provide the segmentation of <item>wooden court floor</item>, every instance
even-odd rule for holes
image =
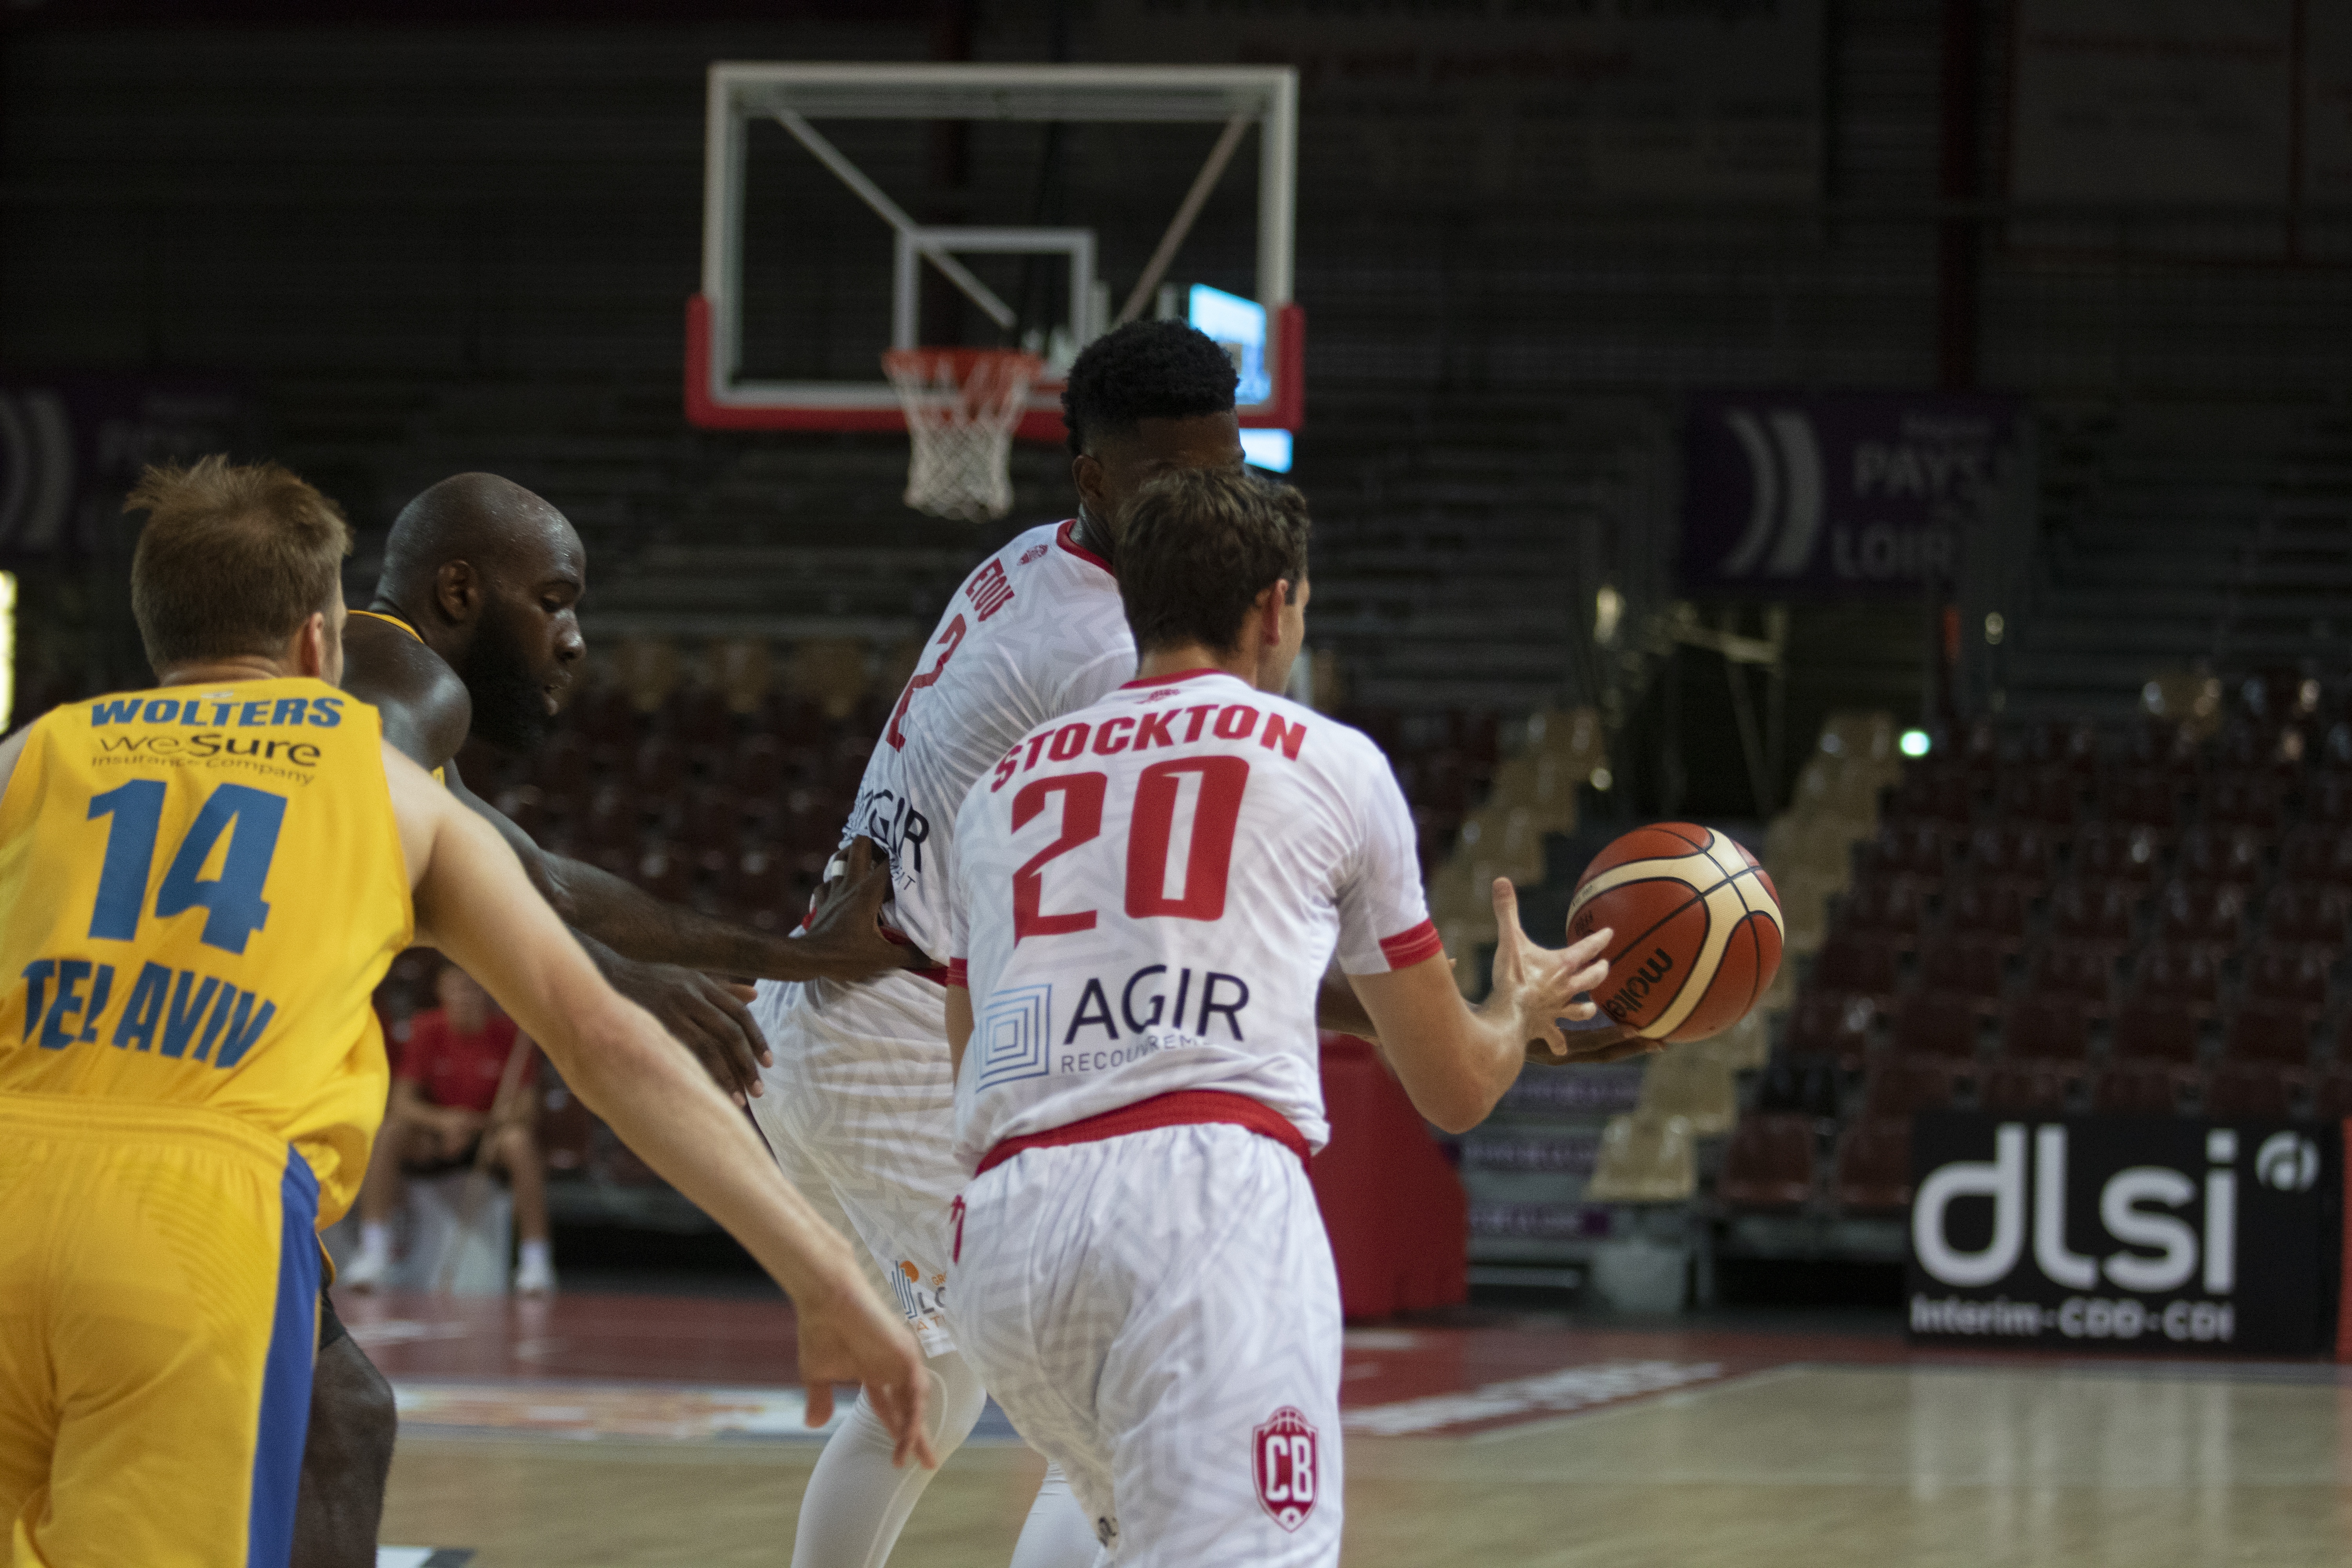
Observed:
[[[1818,1568],[1823,1564],[2112,1564],[2123,1568],[2256,1563],[2281,1568],[2352,1563],[2352,1452],[2346,1445],[2352,1390],[2324,1367],[2242,1368],[2152,1363],[1935,1363],[1896,1359],[1882,1364],[1782,1363],[1653,1395],[1453,1436],[1348,1438],[1347,1562],[1351,1568],[1635,1567]],[[457,1436],[405,1435],[393,1474],[384,1539],[475,1547],[478,1568],[670,1563],[781,1567],[787,1561],[795,1504],[817,1450],[813,1444]],[[917,1510],[894,1562],[930,1568],[1003,1568],[1041,1467],[1024,1447],[1002,1442],[969,1447],[949,1462]]]

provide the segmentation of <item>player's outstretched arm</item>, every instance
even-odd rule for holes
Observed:
[[[415,890],[419,940],[431,942],[478,980],[550,1057],[572,1089],[638,1154],[745,1246],[796,1303],[811,1425],[830,1416],[832,1382],[857,1382],[898,1443],[898,1457],[935,1464],[921,1424],[927,1387],[919,1347],[898,1315],[886,1310],[865,1283],[848,1247],[786,1183],[748,1124],[648,1015],[606,984],[488,825],[459,805],[404,755],[387,746],[385,763]]]
[[[1483,1121],[1517,1078],[1531,1052],[1548,1049],[1562,1059],[1607,1060],[1650,1048],[1650,1041],[1624,1041],[1611,1032],[1605,1044],[1579,1045],[1581,1036],[1563,1034],[1559,1020],[1585,1021],[1596,1016],[1595,1005],[1573,999],[1600,984],[1607,973],[1601,955],[1612,933],[1604,928],[1560,951],[1539,948],[1527,939],[1518,921],[1515,888],[1498,878],[1493,889],[1499,935],[1489,998],[1475,1009],[1462,999],[1446,959],[1441,953],[1391,973],[1349,975],[1400,1081],[1422,1114],[1450,1132],[1465,1131]]]

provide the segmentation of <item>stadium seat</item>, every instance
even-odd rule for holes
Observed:
[[[1855,1213],[1877,1213],[1904,1210],[1909,1205],[1913,1192],[1910,1152],[1911,1125],[1907,1119],[1874,1119],[1857,1121],[1847,1129],[1837,1144],[1831,1194],[1840,1208]]]
[[[784,789],[786,779],[786,752],[782,742],[772,734],[752,734],[739,742],[729,755],[721,773],[723,783],[742,795],[754,796],[772,795]]]
[[[1731,1070],[1723,1060],[1692,1045],[1673,1047],[1649,1059],[1644,1071],[1638,1110],[1654,1119],[1681,1118],[1686,1121],[1692,1137],[1714,1137],[1728,1131],[1738,1114],[1738,1100]]]
[[[1935,1057],[1895,1056],[1875,1060],[1869,1068],[1865,1082],[1862,1113],[1864,1118],[1907,1118],[1916,1110],[1947,1109],[1952,1103],[1956,1071],[1953,1062]]]
[[[2070,1089],[2081,1082],[2084,1069],[2080,1064],[2047,1060],[2003,1060],[1989,1065],[1979,1078],[1978,1108],[1988,1112],[2009,1114],[2059,1114],[2064,1112]]]
[[[2211,825],[2243,826],[2266,832],[2274,831],[2281,818],[2284,784],[2278,778],[2268,774],[2223,773],[2208,781],[2204,793],[2204,817]]]
[[[1999,945],[1966,936],[1946,937],[1921,953],[1917,979],[1917,995],[1932,1003],[1989,1015],[2000,1011],[2005,985],[2004,953]]]
[[[678,803],[675,821],[675,837],[694,851],[719,850],[733,853],[740,837],[744,816],[742,803],[733,791],[712,785],[693,785],[684,792]]]
[[[1837,1062],[1823,1057],[1789,1053],[1776,1056],[1766,1065],[1756,1087],[1756,1109],[1760,1111],[1800,1115],[1823,1121],[1834,1121],[1840,1113]]]
[[[674,695],[665,712],[672,735],[691,753],[721,753],[736,741],[736,726],[724,690],[697,679]]]
[[[2310,1055],[2314,1016],[2297,1007],[2257,1001],[2242,1004],[2231,1017],[2225,1035],[2223,1053],[2225,1059],[2268,1062],[2296,1067],[2306,1065]]]
[[[1870,1049],[1879,1010],[1867,996],[1814,992],[1801,994],[1790,1016],[1782,1048],[1790,1057],[1831,1058],[1849,1068],[1858,1068]]]
[[[682,847],[657,843],[637,860],[634,879],[647,894],[669,903],[691,903],[694,888],[694,866]]]
[[[2089,1033],[2081,1007],[2070,999],[2048,995],[2029,995],[2010,1006],[2002,1027],[2001,1056],[2013,1060],[2081,1061],[2088,1055]]]
[[[1750,1010],[1727,1030],[1706,1039],[1692,1043],[1692,1047],[1715,1057],[1734,1073],[1762,1068],[1769,1057],[1769,1029],[1766,1008],[1760,1005]]]
[[[2223,1061],[2211,1069],[2203,1079],[2201,1110],[2207,1118],[2285,1121],[2292,1115],[2290,1094],[2292,1077],[2290,1070],[2269,1062]]]
[[[2212,885],[2226,884],[2251,887],[2262,881],[2264,872],[2266,840],[2263,833],[2252,827],[2201,825],[2189,830],[2181,840],[2178,874],[2185,881]]]
[[[2266,942],[2249,954],[2244,966],[2242,993],[2247,1001],[2297,1011],[2308,1021],[2316,1020],[2326,1009],[2332,956],[2321,949],[2291,944],[2273,945]]]
[[[2125,885],[2150,894],[2162,879],[2162,845],[2156,832],[2147,826],[2102,823],[2088,826],[2077,838],[2074,847],[2074,872],[2079,880]]]
[[[2116,1012],[2110,1038],[2110,1057],[2119,1060],[2153,1060],[2178,1063],[2194,1063],[2199,1052],[2199,1033],[2196,1019],[2165,1003],[2137,998],[2126,1002]]]
[[[1980,883],[1998,883],[2015,887],[2032,896],[2038,895],[2053,879],[2053,845],[2048,832],[2031,824],[1999,824],[1977,828],[1969,837],[1967,852],[1971,879]]]
[[[2104,816],[2109,822],[2147,826],[2167,832],[2176,826],[2179,817],[2178,780],[2168,774],[2132,768],[2112,771],[2101,782],[2097,798]]]
[[[636,740],[636,718],[626,695],[616,683],[601,682],[588,688],[573,700],[565,715],[567,729],[575,731],[583,746],[604,746],[617,751],[633,747]],[[543,746],[541,754],[543,761],[547,753]]]
[[[2289,831],[2281,847],[2280,879],[2284,883],[2352,889],[2352,832],[2328,825],[2312,825]]]
[[[2130,884],[2107,881],[2092,882],[2072,881],[2060,885],[2051,900],[2049,928],[2050,938],[2080,948],[2099,950],[2118,957],[2134,944],[2134,912],[2140,889]]]
[[[1916,950],[1925,921],[1924,900],[1918,884],[1906,878],[1873,876],[1858,878],[1837,903],[1832,927],[1840,932],[1863,936],[1904,952]]]
[[[2102,947],[2083,947],[2054,941],[2044,947],[2034,963],[2028,991],[2034,995],[2060,1000],[2089,1014],[2102,1016],[2112,1010],[2116,989],[2114,953]]]
[[[2339,759],[2331,752],[2327,762],[2332,770],[2316,780],[2306,793],[2302,818],[2305,823],[2338,827],[2352,826],[2352,723],[2339,723],[2330,733],[2332,738],[2342,735],[2345,754]]]
[[[2339,1055],[2337,1062],[2331,1070],[2314,1079],[2309,1088],[2314,1116],[2323,1121],[2341,1121],[2352,1119],[2352,1064]]]
[[[643,817],[635,794],[622,787],[609,784],[597,789],[575,824],[578,837],[590,847],[634,850],[644,837]]]
[[[2176,880],[2166,887],[2157,901],[2155,936],[2168,944],[2205,949],[2218,956],[2232,952],[2244,942],[2248,925],[2248,897],[2244,887],[2228,884],[2213,885]]]
[[[2271,945],[2297,944],[2318,948],[2332,954],[2343,946],[2347,922],[2352,922],[2352,889],[2284,883],[2273,890],[2263,910],[2263,941]]]
[[[1987,789],[2014,759],[2005,754],[2001,732],[1990,719],[1979,718],[1970,721],[1961,732],[1952,749],[1952,764],[1966,773],[1979,789]]]
[[[2183,788],[2194,782],[2200,771],[2199,725],[2193,717],[2190,722],[2153,721],[2131,735],[2126,743],[2125,770],[2143,776],[2168,778]]]
[[[860,787],[875,742],[872,735],[854,734],[840,738],[831,747],[824,781],[826,786],[845,796],[854,797]]]
[[[2099,737],[2096,726],[2086,721],[2057,721],[2038,724],[2027,734],[2024,760],[2032,766],[2071,773],[2088,783],[2096,773],[2099,757]]]
[[[1947,873],[1946,839],[1934,826],[1885,824],[1864,848],[1859,861],[1863,871],[1883,878],[1906,878],[1931,889],[1940,886]]]
[[[1885,805],[1883,820],[1911,826],[1931,827],[1946,839],[1962,839],[1969,834],[1975,790],[1967,774],[1943,766],[1912,764]]]
[[[1823,942],[1816,956],[1808,984],[1816,991],[1866,997],[1882,1008],[1891,1007],[1900,984],[1895,946],[1886,942],[1850,933],[1837,935]]]
[[[1727,1140],[1716,1194],[1728,1206],[1754,1209],[1783,1209],[1805,1205],[1814,1194],[1815,1139],[1812,1121],[1803,1116],[1781,1114],[1751,1114],[1741,1119]]]
[[[2219,1005],[2220,964],[2211,952],[2202,948],[2158,942],[2149,944],[2134,960],[2134,989],[2140,998],[2198,1018],[2210,1016]]]
[[[1696,1190],[1696,1166],[1693,1140],[1698,1130],[1681,1116],[1656,1114],[1645,1108],[1633,1113],[1612,1116],[1603,1130],[1593,1170],[1583,1191],[1586,1201],[1602,1203],[1679,1203],[1688,1200]]]
[[[2001,819],[2015,823],[2036,825],[2063,837],[2073,829],[2080,815],[2081,783],[2071,772],[2047,769],[2007,774],[2000,779],[1995,790],[1996,815]]]
[[[1946,932],[1954,939],[1967,939],[2011,953],[2023,947],[2029,924],[2026,900],[2016,887],[2003,883],[1969,881],[1948,891]]]
[[[1916,996],[1906,999],[1896,1011],[1892,1034],[1893,1049],[1908,1057],[1942,1058],[1956,1061],[1972,1061],[1977,1054],[1979,1019],[1970,1010],[1955,1007],[1929,996]]]
[[[2184,1074],[2193,1076],[2193,1069],[2177,1068],[2160,1062],[2131,1061],[2113,1063],[2094,1076],[2090,1095],[2092,1109],[2101,1114],[2176,1115]]]
[[[686,782],[689,763],[684,749],[674,739],[657,734],[642,741],[635,753],[630,769],[630,784],[646,797],[662,797],[670,795]]]

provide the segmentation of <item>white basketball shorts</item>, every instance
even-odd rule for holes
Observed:
[[[1342,1316],[1331,1249],[1301,1159],[1271,1139],[1234,1125],[1168,1126],[1097,1142],[1029,1149],[970,1183],[950,1284],[962,1350],[1026,1442],[1060,1465],[1115,1562],[1124,1568],[1244,1564],[1258,1568],[1327,1568],[1339,1562],[1342,1478],[1338,1404]]]
[[[876,1264],[876,1282],[898,1301],[929,1356],[957,1349],[943,1307],[950,1248],[950,1210],[967,1176],[953,1157],[953,1091],[941,986],[909,974],[892,974],[856,984],[761,983],[750,1010],[769,1041],[775,1065],[762,1071],[764,1092],[751,1100],[753,1115],[788,1179],[838,1228],[863,1245]]]

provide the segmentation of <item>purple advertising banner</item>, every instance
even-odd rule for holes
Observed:
[[[1955,580],[1968,536],[1979,527],[1999,480],[2011,461],[2019,406],[2013,399],[1969,394],[1703,394],[1692,399],[1687,438],[1681,582],[1686,593],[1734,591],[1769,595],[1875,595],[1908,597]]]
[[[230,449],[240,441],[248,410],[240,392],[226,382],[122,375],[77,375],[0,381],[0,559],[19,562],[89,554],[96,546],[105,527],[121,524],[123,498],[145,465]]]

